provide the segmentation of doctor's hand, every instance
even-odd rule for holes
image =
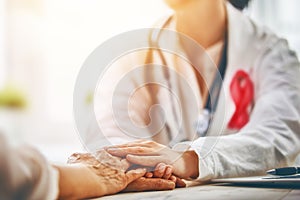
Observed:
[[[172,174],[173,172],[173,166],[169,165],[167,165],[164,163],[159,163],[152,172],[148,172],[143,176],[147,178],[153,178],[151,179],[158,178],[168,180],[170,180],[174,182],[176,186],[176,188],[179,188],[186,187],[186,183],[180,178],[179,178]],[[137,182],[139,180],[138,178]],[[136,182],[135,180],[134,182]]]
[[[130,165],[125,159],[121,159],[117,157],[113,156],[106,152],[107,151],[102,150],[93,155],[89,153],[76,153],[71,156],[68,161],[69,165],[58,166],[54,166],[59,172],[59,188],[60,192],[59,197],[61,199],[79,199],[86,198],[97,197],[105,195],[112,194],[119,192],[127,187],[127,185],[141,177],[146,173],[146,169],[138,169],[126,171]]]
[[[193,151],[178,152],[158,143],[151,141],[141,140],[121,145],[118,145],[106,148],[107,152],[115,156],[126,158],[130,162],[138,165],[150,167],[156,167],[156,171],[159,163],[165,163],[172,166],[172,173],[180,178],[184,178],[185,179],[190,178],[194,178],[198,177],[199,173],[198,164],[198,158],[197,154]],[[162,167],[160,170],[165,172],[162,174],[167,174],[168,177],[170,173],[167,173],[167,168]]]

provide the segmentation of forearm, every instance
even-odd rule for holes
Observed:
[[[244,131],[234,135],[226,136],[222,136],[219,138],[213,137],[207,138],[202,145],[196,146],[197,144],[193,144],[193,148],[198,152],[198,155],[202,156],[199,160],[199,180],[205,180],[213,178],[220,178],[242,176],[248,176],[261,175],[265,174],[265,171],[271,168],[293,164],[294,159],[296,156],[298,151],[295,147],[296,140],[289,138],[289,139],[279,134],[271,133],[276,131],[275,129],[268,131],[258,128],[249,132]],[[204,143],[211,144],[206,146],[207,145]],[[213,147],[209,145],[214,144]]]
[[[101,182],[100,184],[98,179],[97,181],[93,173],[87,167],[80,164],[72,164],[70,165],[58,165],[54,166],[59,172],[59,199],[81,199],[86,198],[97,197],[102,196],[106,194],[104,185],[102,188],[101,186]],[[95,183],[98,183],[96,188]]]
[[[250,122],[236,134],[225,136],[200,138],[192,143],[192,149],[196,150],[200,158],[199,162],[200,178],[201,180],[213,178],[225,177],[242,176],[259,175],[264,174],[266,169],[287,165],[292,165],[299,151],[300,136],[299,132],[300,128],[299,118],[300,114],[298,103],[300,99],[299,94],[295,92],[292,100],[287,93],[286,95],[282,89],[267,93],[257,99],[254,109],[251,114]]]

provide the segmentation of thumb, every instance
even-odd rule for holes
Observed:
[[[139,178],[144,176],[146,172],[146,169],[144,168],[138,168],[140,169],[131,170],[127,172],[126,171],[127,184],[128,184]]]
[[[160,156],[141,156],[128,154],[126,157],[127,160],[131,163],[137,164],[137,165],[153,167],[157,165],[158,163],[163,162],[164,162],[163,159],[162,160]]]

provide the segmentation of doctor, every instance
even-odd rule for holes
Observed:
[[[174,70],[188,81],[197,102],[192,101],[191,93],[183,88],[179,78],[171,75],[170,84],[179,99],[181,113],[177,108],[173,109],[176,102],[169,99],[169,93],[162,88],[148,88],[136,90],[134,94],[125,91],[116,95],[121,116],[123,109],[130,113],[131,120],[140,126],[149,124],[153,118],[149,119],[149,108],[155,104],[160,104],[165,110],[166,123],[159,133],[154,135],[150,132],[152,141],[139,141],[108,148],[108,152],[114,155],[127,158],[130,162],[146,166],[156,166],[157,176],[169,178],[170,172],[182,178],[190,178],[205,181],[213,178],[260,175],[270,168],[293,165],[296,157],[300,151],[300,73],[299,62],[294,52],[290,50],[286,40],[280,38],[266,28],[258,26],[248,17],[224,0],[165,0],[168,6],[174,10],[174,14],[165,20],[157,27],[175,30],[188,36],[202,46],[218,68],[223,80],[222,86],[225,96],[217,95],[215,103],[207,90],[215,84],[220,88],[220,84],[214,81],[215,68],[205,64],[200,70],[203,77],[199,76],[191,66],[172,55],[161,55],[157,52],[153,52],[149,59],[149,52],[141,52],[132,59],[128,59],[126,64],[117,63],[117,71],[124,75],[129,66],[135,66],[145,61],[159,63],[170,66],[175,66]],[[111,118],[113,112],[108,109],[109,105],[102,101],[104,108],[98,111],[99,120],[106,136],[116,143],[131,141],[133,137],[124,134]],[[201,55],[195,55],[194,50],[182,44],[189,58],[194,59],[201,58]],[[143,76],[132,76],[132,86],[125,87],[129,90],[134,87],[134,83],[143,82]],[[209,127],[195,126],[195,122],[209,123]],[[164,77],[157,73],[148,75],[158,79]],[[198,138],[194,141],[196,133]],[[220,89],[215,90],[220,94]]]

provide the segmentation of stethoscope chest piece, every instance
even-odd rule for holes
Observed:
[[[195,123],[194,122],[194,127],[199,137],[203,137],[207,135],[206,134],[208,130],[210,124],[211,118],[211,114],[208,109],[203,109],[202,113],[200,113]]]

